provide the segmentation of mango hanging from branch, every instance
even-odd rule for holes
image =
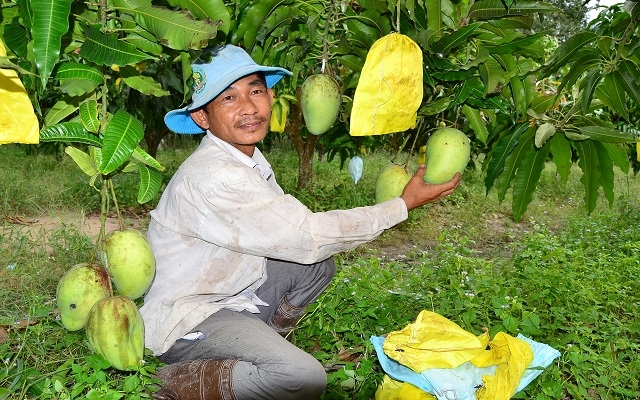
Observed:
[[[428,183],[433,184],[439,184],[447,182],[453,178],[456,173],[462,173],[465,169],[470,160],[470,139],[461,131],[454,128],[438,128],[429,138],[426,145],[425,160],[426,171],[423,180]]]
[[[415,127],[417,118],[417,111],[422,101],[423,95],[423,69],[422,50],[413,40],[406,36],[398,33],[391,33],[375,41],[368,54],[355,92],[350,122],[350,135],[355,136],[363,136],[378,135],[399,132]]]
[[[301,89],[301,108],[305,124],[309,132],[315,135],[319,135],[329,130],[337,118],[341,103],[341,95],[339,86],[334,78],[326,74],[316,74],[308,77],[304,82]]]

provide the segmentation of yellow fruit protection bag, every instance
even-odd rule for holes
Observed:
[[[415,127],[416,123],[417,111],[422,101],[423,95],[423,69],[422,50],[412,39],[399,33],[391,33],[375,41],[368,54],[355,92],[350,122],[350,135],[355,136],[363,136],[378,135],[399,132]]]

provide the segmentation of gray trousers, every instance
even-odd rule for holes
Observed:
[[[294,307],[302,309],[315,300],[329,284],[335,273],[335,265],[333,258],[314,264],[306,265],[267,259],[267,279],[255,293],[270,306],[258,306],[261,314],[254,314],[247,311],[239,312],[223,309],[215,313],[193,329],[192,332],[202,332],[205,336],[198,340],[179,339],[169,350],[158,358],[167,364],[194,359],[240,360],[234,365],[231,378],[233,390],[237,399],[309,400],[318,399],[326,387],[326,374],[322,365],[312,356],[292,344],[268,324],[283,300]]]

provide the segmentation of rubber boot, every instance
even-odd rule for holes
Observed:
[[[306,307],[296,307],[290,304],[286,296],[281,301],[268,323],[268,325],[278,332],[282,337],[287,338],[289,334],[295,327],[306,311]]]
[[[237,400],[232,387],[231,375],[233,367],[238,360],[220,360],[200,359],[179,362],[162,367],[157,372],[157,377],[162,380],[162,385],[159,391],[153,394],[154,400]]]

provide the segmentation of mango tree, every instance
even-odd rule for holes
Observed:
[[[138,117],[147,111],[117,107],[125,102],[117,99],[122,87],[150,96],[178,98],[186,103],[189,93],[190,62],[208,45],[229,42],[246,47],[256,61],[292,69],[294,76],[276,89],[280,113],[291,109],[285,128],[300,156],[299,187],[310,181],[313,156],[318,144],[344,159],[380,138],[351,138],[348,131],[353,95],[369,50],[376,40],[394,30],[408,36],[423,49],[424,75],[424,99],[415,128],[399,135],[420,135],[426,143],[426,135],[439,119],[466,131],[473,139],[476,150],[488,153],[483,166],[487,191],[496,187],[501,201],[512,188],[513,218],[522,219],[546,161],[552,157],[564,179],[575,159],[584,172],[587,210],[592,211],[601,186],[611,202],[613,165],[628,170],[627,142],[637,141],[632,130],[621,131],[603,117],[611,115],[631,123],[639,94],[634,78],[638,74],[637,1],[627,1],[626,11],[619,10],[591,31],[579,33],[563,43],[549,61],[545,60],[544,33],[530,33],[536,17],[558,10],[546,2],[485,0],[473,2],[424,2],[372,1],[350,2],[283,0],[238,2],[226,5],[217,1],[161,2],[116,0],[93,5],[67,0],[3,0],[1,32],[10,54],[2,59],[2,66],[17,69],[41,116],[43,141],[79,142],[91,146],[87,153],[70,150],[93,180],[109,182],[113,174],[137,169],[141,174],[140,201],[154,197],[160,187],[160,165],[137,145],[144,127]],[[341,84],[343,105],[337,124],[320,136],[309,134],[302,117],[299,92],[306,77],[319,73],[329,74]],[[550,74],[563,80],[550,94],[538,83]],[[147,66],[164,63],[165,79],[148,74]]]

